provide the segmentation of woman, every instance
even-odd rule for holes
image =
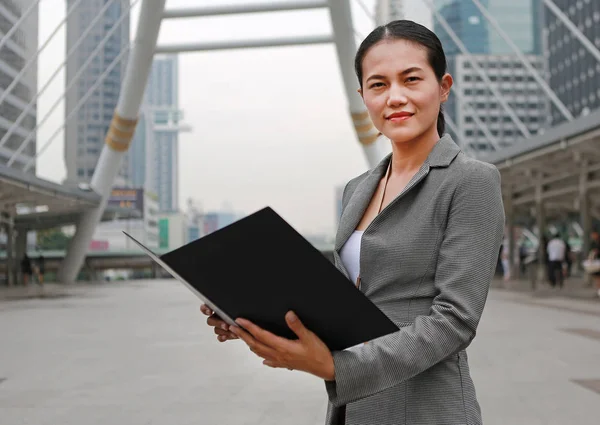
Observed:
[[[237,321],[247,332],[238,327],[228,327],[205,306],[200,307],[221,341],[240,337],[270,367],[302,370],[324,379],[329,401],[326,424],[470,424],[481,424],[482,419],[468,365],[465,349],[474,338],[495,269],[504,229],[504,216],[498,171],[492,166],[467,157],[444,131],[444,117],[440,107],[448,98],[453,79],[446,71],[446,61],[440,41],[431,31],[411,21],[401,20],[377,28],[363,41],[356,55],[355,67],[362,97],[374,124],[392,142],[392,153],[373,169],[350,181],[343,192],[343,209],[334,252],[335,265],[351,279],[368,298],[399,326],[399,331],[344,351],[330,352],[317,335],[305,328],[292,311],[285,315],[289,326],[300,337],[293,341],[277,337],[242,319]]]

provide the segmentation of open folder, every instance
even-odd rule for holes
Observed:
[[[297,339],[285,322],[285,314],[290,310],[294,311],[306,327],[320,337],[330,350],[342,350],[396,331],[398,327],[319,251],[270,207],[266,207],[221,229],[163,255],[158,256],[125,232],[135,242],[155,261],[174,277],[183,283],[228,324],[234,324],[235,318],[242,317],[275,334],[290,339]]]

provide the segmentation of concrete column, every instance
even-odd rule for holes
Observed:
[[[545,261],[546,255],[546,248],[544,242],[544,236],[546,228],[546,219],[545,210],[542,197],[542,186],[539,178],[536,188],[536,221],[539,231],[538,261],[538,280],[542,282],[546,282],[546,275],[547,265]]]
[[[580,174],[579,185],[578,200],[580,212],[580,218],[583,231],[583,239],[582,252],[584,256],[589,252],[590,244],[590,236],[592,229],[592,225],[591,208],[589,200],[588,187],[588,165],[587,160],[583,160],[580,165]]]
[[[355,41],[350,1],[329,0],[330,14],[335,44],[342,78],[349,106],[350,113],[357,137],[362,147],[369,168],[375,167],[391,150],[391,142],[376,129],[357,90],[360,86],[354,71],[354,59],[357,49]]]
[[[16,266],[13,270],[13,278],[15,282],[20,282],[20,263],[26,251],[27,241],[27,235],[28,231],[25,229],[18,229],[16,233],[16,239],[14,253],[15,251],[15,256]]]

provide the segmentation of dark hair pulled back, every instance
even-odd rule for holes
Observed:
[[[363,79],[362,64],[365,56],[368,50],[376,44],[383,40],[406,40],[423,46],[427,51],[428,61],[434,72],[439,82],[447,71],[447,63],[445,54],[440,40],[434,33],[422,25],[409,20],[397,20],[376,28],[365,38],[359,47],[355,57],[355,71],[362,90],[362,77]],[[440,137],[444,134],[445,128],[445,121],[441,104],[437,121],[437,130]]]

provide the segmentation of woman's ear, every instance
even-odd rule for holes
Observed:
[[[442,77],[440,85],[440,99],[441,103],[445,103],[448,99],[449,93],[450,95],[450,90],[453,84],[453,79],[451,75],[447,73]]]
[[[364,100],[363,95],[362,89],[360,88],[358,88],[357,91],[363,100]]]

